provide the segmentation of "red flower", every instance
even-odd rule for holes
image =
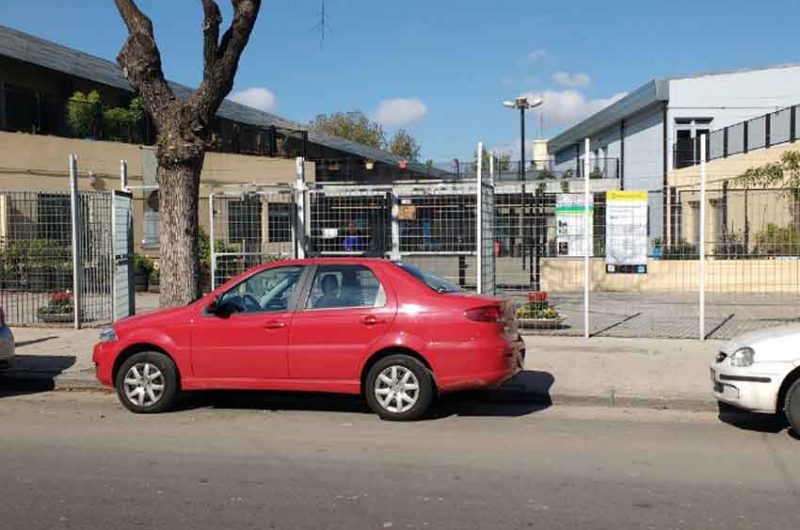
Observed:
[[[528,298],[529,302],[541,302],[539,303],[547,302],[548,296],[546,292],[542,291],[537,291],[533,292],[528,292]]]
[[[58,304],[67,304],[72,302],[72,298],[73,296],[71,292],[65,291],[59,291],[52,293],[50,299],[51,303]]]

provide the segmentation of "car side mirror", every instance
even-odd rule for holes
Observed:
[[[222,306],[221,306],[219,297],[217,297],[213,300],[212,300],[206,308],[206,311],[208,314],[217,315],[219,314]]]

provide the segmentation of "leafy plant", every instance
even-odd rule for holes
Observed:
[[[662,249],[661,260],[695,260],[699,259],[699,251],[697,246],[682,240],[677,243],[663,246]]]
[[[154,262],[151,258],[137,254],[135,253],[133,263],[134,261],[134,269],[137,271],[143,271],[149,274],[153,272],[154,268]]]
[[[56,291],[51,294],[47,305],[39,308],[37,311],[38,315],[57,315],[72,314],[74,311],[74,307],[73,294],[68,291]]]
[[[96,135],[99,125],[100,109],[100,95],[96,90],[85,94],[79,91],[74,93],[70,99],[67,106],[68,113],[67,120],[70,127],[75,133],[81,136],[92,136]]]
[[[754,239],[755,245],[755,254],[766,256],[795,256],[800,255],[800,227],[794,226],[780,227],[770,222],[763,231],[757,234]]]
[[[522,306],[517,308],[516,313],[517,318],[524,319],[557,319],[561,317],[557,311],[549,302],[547,293],[543,291],[530,292],[528,298],[528,303]]]

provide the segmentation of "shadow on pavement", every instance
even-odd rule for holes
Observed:
[[[48,336],[39,338],[25,341],[19,341],[15,343],[16,348],[20,348],[40,343],[59,338],[60,337],[54,336]]]
[[[750,413],[722,403],[720,403],[718,417],[722,422],[740,429],[745,430],[766,433],[777,434],[787,429],[788,425],[786,418],[783,414],[762,414]],[[797,437],[791,430],[788,434]]]
[[[524,371],[500,388],[447,394],[435,402],[425,419],[432,420],[453,416],[482,416],[517,417],[543,410],[551,405],[549,390],[554,381],[552,374],[546,372]],[[238,391],[187,392],[183,397],[177,411],[207,408],[273,411],[323,411],[373,414],[364,400],[358,396],[294,392]]]
[[[76,363],[76,356],[19,355],[17,355],[15,360],[15,369],[6,373],[0,373],[0,397],[38,393],[53,390],[55,386],[55,378]]]

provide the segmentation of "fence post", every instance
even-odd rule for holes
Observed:
[[[73,280],[73,297],[74,329],[80,329],[81,325],[82,293],[82,280],[83,274],[81,245],[82,235],[82,231],[80,211],[80,199],[78,189],[78,174],[77,159],[76,155],[72,154],[69,157],[70,185],[70,199],[72,238],[71,242],[72,248]]]
[[[479,142],[477,147],[476,190],[476,285],[476,290],[478,294],[482,294],[483,277],[483,235],[482,226],[483,218],[482,181],[483,143]]]
[[[391,245],[390,260],[399,261],[401,257],[400,250],[399,210],[399,198],[397,192],[393,187],[389,194],[390,207],[391,239]]]
[[[706,214],[706,182],[705,133],[701,137],[701,153],[700,176],[700,230],[698,246],[699,252],[699,317],[699,323],[700,341],[705,340],[705,236]]]
[[[217,259],[215,245],[215,223],[214,200],[214,193],[212,192],[209,196],[209,252],[210,270],[211,290],[213,291],[217,288],[216,279]]]
[[[120,165],[120,187],[122,191],[128,191],[128,169],[126,160],[121,160]]]
[[[586,138],[584,152],[584,213],[585,217],[584,234],[585,241],[584,244],[584,338],[590,338],[590,332],[589,301],[590,277],[590,246],[592,242],[590,236],[591,227],[590,202],[590,151],[591,143],[590,138]]]
[[[305,159],[302,157],[296,157],[296,169],[295,190],[294,194],[295,202],[295,214],[293,235],[295,242],[294,249],[296,259],[304,259],[306,256],[306,208],[305,199],[306,195],[305,172]]]

